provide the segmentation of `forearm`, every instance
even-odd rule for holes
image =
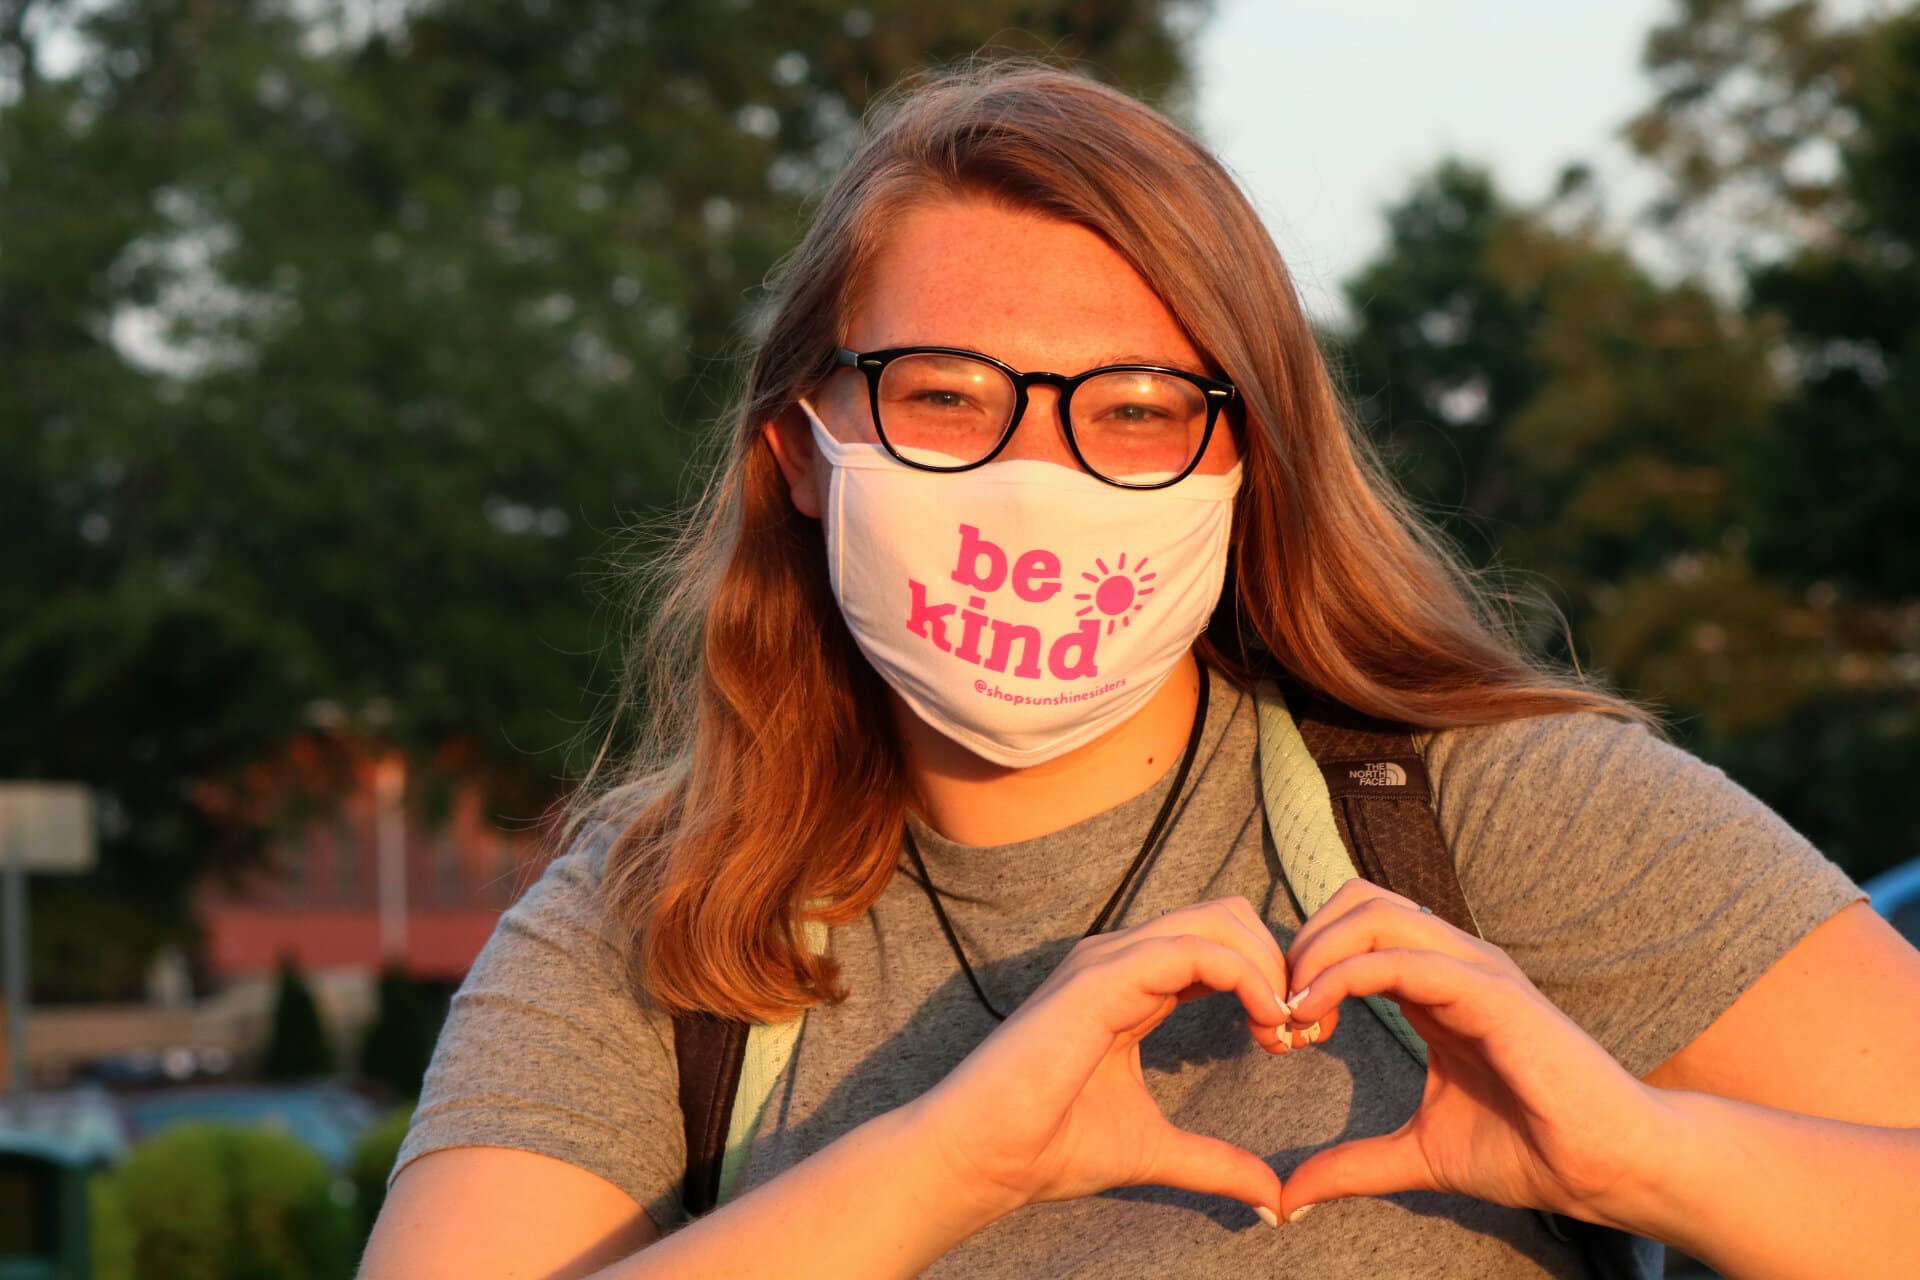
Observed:
[[[967,1193],[915,1133],[909,1108],[877,1117],[775,1178],[630,1257],[594,1273],[586,1280],[635,1280],[658,1276],[777,1277],[781,1279],[912,1276],[1005,1211]]]
[[[1644,1172],[1608,1212],[1611,1224],[1671,1244],[1736,1280],[1771,1280],[1904,1274],[1920,1263],[1913,1230],[1920,1203],[1920,1129],[1890,1129],[1818,1118],[1695,1092],[1658,1091],[1668,1119],[1658,1167]]]

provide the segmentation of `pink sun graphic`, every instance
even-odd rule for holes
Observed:
[[[1149,584],[1158,575],[1145,571],[1148,561],[1144,556],[1129,570],[1124,552],[1111,570],[1103,559],[1094,560],[1099,573],[1083,572],[1082,577],[1092,584],[1088,591],[1076,593],[1073,598],[1087,603],[1075,613],[1075,617],[1083,617],[1097,610],[1106,617],[1106,634],[1113,634],[1116,628],[1130,626],[1131,616],[1144,608],[1144,598],[1155,591]]]

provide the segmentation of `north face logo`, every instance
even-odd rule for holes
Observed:
[[[1348,770],[1348,776],[1360,786],[1403,786],[1407,784],[1407,775],[1403,766],[1389,761],[1368,764]]]

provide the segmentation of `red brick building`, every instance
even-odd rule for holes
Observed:
[[[481,790],[475,784],[435,782],[439,802],[427,805],[408,783],[403,759],[360,751],[349,760],[346,787],[314,807],[316,816],[290,824],[270,848],[265,866],[233,883],[209,880],[197,896],[207,976],[219,984],[272,972],[284,952],[307,972],[349,969],[377,972],[388,956],[401,961],[414,978],[457,983],[488,938],[501,912],[540,872],[545,848],[530,821],[510,830],[489,813]],[[318,751],[310,744],[297,744],[285,764],[263,772],[254,794],[273,794],[272,777],[315,773]]]

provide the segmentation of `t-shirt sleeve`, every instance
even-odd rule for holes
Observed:
[[[669,1018],[642,1007],[627,977],[618,937],[601,902],[600,883],[610,828],[592,830],[563,855],[504,913],[452,999],[423,1082],[422,1094],[387,1181],[389,1185],[408,1162],[433,1150],[471,1145],[508,1147],[549,1155],[598,1175],[630,1194],[663,1233],[681,1220],[679,1185],[686,1159]]]
[[[1691,1042],[1807,932],[1866,892],[1773,811],[1716,767],[1635,725],[1592,713],[1573,713],[1438,733],[1427,747],[1438,817],[1456,858],[1464,894],[1484,937],[1504,949],[1535,985],[1638,1078]]]

